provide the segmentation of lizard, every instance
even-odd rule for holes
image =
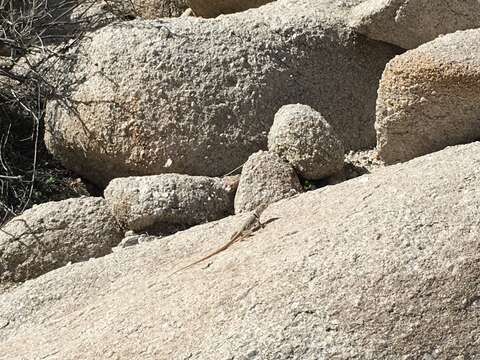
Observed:
[[[260,221],[260,217],[263,212],[267,207],[267,204],[261,204],[255,208],[255,209],[247,218],[241,227],[236,231],[232,235],[229,241],[219,248],[211,253],[196,261],[179,269],[172,273],[169,277],[174,275],[182,271],[198,264],[212,257],[229,248],[233,244],[244,240],[261,227],[263,228],[265,225]]]

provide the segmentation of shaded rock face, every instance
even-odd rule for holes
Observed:
[[[336,185],[273,204],[261,215],[264,222],[277,218],[251,237],[212,258],[209,266],[194,267],[173,277],[167,277],[178,262],[187,263],[223,243],[245,218],[234,217],[201,226],[100,259],[73,265],[45,275],[0,296],[0,337],[3,357],[10,359],[40,357],[53,353],[60,358],[98,359],[115,356],[120,359],[166,359],[179,358],[204,359],[243,358],[247,353],[251,359],[371,358],[377,359],[474,358],[480,349],[478,344],[480,308],[476,305],[480,288],[480,221],[480,143],[451,148]]]
[[[434,39],[441,34],[451,33],[460,30],[465,30],[480,27],[480,2],[476,0],[387,0],[366,0],[352,10],[350,23],[356,30],[370,38],[394,44],[406,49],[411,49]]]
[[[129,16],[133,18],[138,17],[145,19],[153,19],[167,17],[178,17],[188,8],[186,0],[133,0],[129,1],[119,0],[110,0],[107,2],[109,8],[116,14],[124,18]]]
[[[105,198],[117,220],[127,229],[138,232],[151,231],[163,233],[168,233],[174,227],[185,227],[219,219],[233,213],[233,203],[236,187],[226,179],[170,174],[163,175],[122,178],[113,179],[105,190]]]
[[[468,30],[444,36],[395,58],[388,64],[381,79],[377,102],[377,117],[375,125],[377,133],[377,145],[380,158],[387,163],[405,161],[424,154],[439,150],[450,145],[465,143],[480,139],[480,59],[480,30]]]
[[[344,148],[342,143],[328,122],[324,119],[322,115],[310,107],[305,105],[298,104],[284,105],[276,114],[274,121],[268,136],[268,145],[269,151],[277,154],[291,164],[301,176],[307,179],[321,179],[337,173],[343,168],[344,158]]]
[[[264,151],[260,151],[251,155],[243,167],[238,188],[235,197],[235,213],[239,213],[253,210],[261,204],[270,204],[285,198],[304,192],[296,173],[292,166],[275,154]]]
[[[67,72],[70,95],[68,102],[49,102],[47,110],[45,140],[50,151],[69,168],[100,185],[106,185],[111,178],[166,173],[179,173],[193,175],[221,176],[244,162],[251,153],[266,147],[267,135],[276,111],[284,104],[300,102],[314,107],[327,118],[349,150],[373,146],[375,142],[374,111],[378,81],[386,63],[399,50],[391,46],[356,36],[343,23],[343,13],[330,3],[310,0],[281,0],[256,9],[211,20],[191,18],[164,19],[157,21],[136,21],[108,26],[96,32],[81,46],[79,58]]]
[[[14,218],[3,227],[0,232],[0,281],[22,281],[33,278],[72,262],[84,261],[94,257],[103,256],[111,252],[111,248],[121,241],[123,235],[104,200],[100,198],[82,197],[37,205]]]
[[[190,7],[194,12],[196,16],[207,18],[215,17],[222,14],[229,14],[244,11],[251,8],[256,8],[260,6],[268,3],[273,0],[214,0],[216,1],[208,0],[187,0]]]

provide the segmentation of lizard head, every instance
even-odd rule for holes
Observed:
[[[256,207],[254,211],[257,216],[261,215],[266,208],[267,208],[269,204],[267,203],[262,203],[260,204]]]

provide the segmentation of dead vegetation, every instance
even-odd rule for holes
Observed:
[[[112,19],[107,11],[91,11],[100,4],[95,1],[86,2],[67,0],[0,0],[0,226],[10,218],[36,203],[87,194],[87,190],[80,180],[63,168],[49,156],[43,143],[43,121],[46,99],[62,97],[60,84],[52,74],[55,67],[68,56],[72,56],[72,51],[78,41],[91,30]]]

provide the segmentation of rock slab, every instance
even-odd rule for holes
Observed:
[[[171,271],[219,247],[244,220],[242,215],[201,226],[103,258],[62,268],[0,295],[0,340],[3,356],[7,359],[41,358],[53,353],[61,359],[94,359],[103,358],[132,359],[271,359],[427,359],[475,358],[480,350],[477,340],[480,336],[478,296],[480,289],[480,221],[480,143],[451,148],[336,185],[331,186],[271,205],[262,215],[262,221],[269,223],[252,237],[235,245],[203,264],[168,278]]]

